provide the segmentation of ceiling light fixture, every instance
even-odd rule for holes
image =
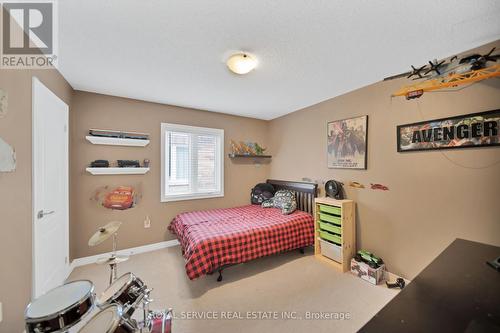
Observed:
[[[233,72],[240,75],[249,73],[251,71],[257,66],[257,62],[256,58],[246,53],[237,53],[230,56],[226,63],[229,69]]]

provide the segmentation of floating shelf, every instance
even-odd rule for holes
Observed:
[[[229,158],[272,158],[272,156],[270,155],[254,155],[236,154],[228,154]]]
[[[150,142],[150,140],[139,139],[117,138],[110,137],[90,136],[86,136],[86,139],[93,144],[100,145],[107,145],[126,146],[130,146],[143,147],[147,146]]]
[[[101,168],[97,167],[91,168],[93,167],[89,167],[85,170],[93,175],[134,175],[132,174],[138,175],[145,174],[151,169],[148,167],[129,167],[131,168],[123,167],[124,168],[118,167],[103,167]]]

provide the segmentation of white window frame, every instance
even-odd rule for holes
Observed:
[[[203,199],[220,197],[224,197],[224,149],[225,145],[224,140],[224,129],[219,129],[184,125],[169,123],[161,123],[161,202],[169,202],[186,200]],[[166,166],[168,166],[166,152],[167,138],[166,131],[191,132],[216,135],[220,136],[220,145],[219,149],[220,153],[218,157],[218,163],[220,166],[220,191],[215,192],[186,194],[166,195],[165,191],[166,189],[166,182],[168,178]]]

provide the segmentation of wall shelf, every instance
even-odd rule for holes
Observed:
[[[272,158],[272,156],[270,155],[254,155],[236,154],[228,154],[228,157],[231,158]]]
[[[110,137],[90,136],[86,136],[86,139],[93,144],[100,145],[105,145],[126,146],[130,146],[143,147],[147,146],[150,142],[150,140],[138,139],[118,138]]]
[[[139,175],[146,174],[151,169],[148,167],[129,167],[131,168],[123,167],[124,168],[118,167],[103,167],[101,168],[97,167],[91,168],[93,167],[89,167],[85,169],[87,170],[86,171],[93,175]]]

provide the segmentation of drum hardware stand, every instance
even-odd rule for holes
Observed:
[[[149,333],[153,331],[154,325],[154,320],[160,317],[162,320],[161,332],[165,332],[166,328],[166,323],[172,312],[172,308],[166,309],[168,310],[154,311],[150,310],[149,304],[155,301],[149,297],[153,289],[139,288],[133,291],[135,293],[140,291],[144,291],[144,296],[132,304],[128,305],[126,312],[131,308],[135,308],[139,307],[138,305],[142,303],[143,316],[143,320],[137,322],[137,327],[140,333]]]
[[[116,264],[113,260],[109,265],[110,265],[110,286],[117,278],[117,262]],[[112,238],[113,244],[113,248],[111,258],[109,259],[116,259],[117,238],[117,232],[114,232]]]
[[[143,319],[140,330],[141,333],[145,333],[150,332],[152,328],[150,322],[151,322],[149,317],[151,312],[149,306],[150,303],[154,301],[154,300],[150,298],[150,294],[152,290],[153,289],[146,289],[144,298],[142,299]],[[143,330],[146,329],[146,331]]]
[[[100,258],[97,263],[108,263],[110,270],[109,285],[111,285],[117,278],[118,271],[117,268],[118,263],[128,260],[130,258],[127,256],[121,256],[117,255],[117,232],[115,232],[112,236],[113,244],[113,248],[112,253],[110,257],[106,259],[104,258]]]
[[[116,221],[112,221],[104,226],[99,228],[89,240],[88,245],[91,246],[95,246],[100,244],[112,236],[113,246],[111,256],[108,258],[100,258],[97,260],[97,264],[108,264],[110,267],[110,273],[109,284],[111,285],[117,278],[117,267],[118,263],[124,262],[130,258],[127,256],[121,256],[117,255],[117,240],[118,230],[123,222]]]

